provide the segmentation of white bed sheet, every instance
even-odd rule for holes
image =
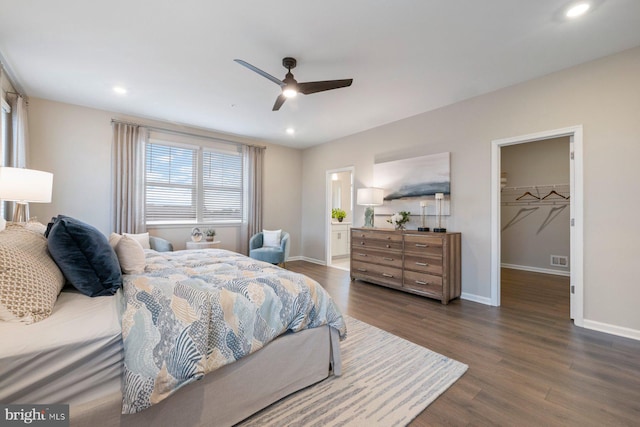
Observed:
[[[0,402],[5,404],[18,403],[45,404],[66,403],[74,406],[120,391],[123,360],[120,314],[122,297],[120,291],[114,296],[91,298],[74,291],[63,291],[59,296],[51,316],[43,321],[28,325],[0,321]]]

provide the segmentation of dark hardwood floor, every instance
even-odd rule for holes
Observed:
[[[452,425],[457,426],[597,426],[640,425],[640,342],[576,327],[569,318],[568,278],[506,269],[502,271],[502,307],[493,307],[457,299],[444,306],[440,302],[358,281],[351,282],[347,271],[301,261],[287,262],[287,268],[311,276],[326,288],[344,313],[420,345],[469,365],[465,375],[416,418],[410,426]]]

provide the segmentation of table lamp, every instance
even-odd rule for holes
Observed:
[[[15,205],[13,215],[13,222],[27,222],[29,219],[29,202],[45,203],[51,203],[53,174],[52,173],[29,169],[8,167],[0,167],[0,199],[6,201],[14,201]]]
[[[372,188],[361,188],[357,190],[357,204],[359,205],[366,206],[365,213],[365,222],[364,227],[373,228],[374,226],[374,206],[382,206],[384,194],[383,189],[371,187]]]

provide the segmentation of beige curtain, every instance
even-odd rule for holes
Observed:
[[[9,152],[8,162],[8,166],[23,168],[27,167],[28,130],[27,111],[27,103],[22,96],[10,94],[12,98],[11,105],[11,121],[12,137],[8,148]]]
[[[117,233],[140,233],[146,231],[144,215],[144,149],[148,133],[146,128],[135,125],[117,122],[113,122],[112,165],[112,190],[113,194],[112,207],[112,230]]]
[[[248,240],[256,233],[262,231],[263,209],[263,174],[264,154],[265,148],[253,146],[243,146],[244,167],[245,175],[245,199],[247,216],[241,227],[240,240],[240,252],[248,256],[249,250]]]

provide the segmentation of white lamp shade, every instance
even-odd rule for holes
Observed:
[[[361,188],[357,190],[357,204],[365,206],[379,206],[383,204],[384,190],[381,188]]]
[[[52,173],[22,168],[0,167],[0,199],[8,201],[50,203],[52,195],[52,187],[53,175]]]

